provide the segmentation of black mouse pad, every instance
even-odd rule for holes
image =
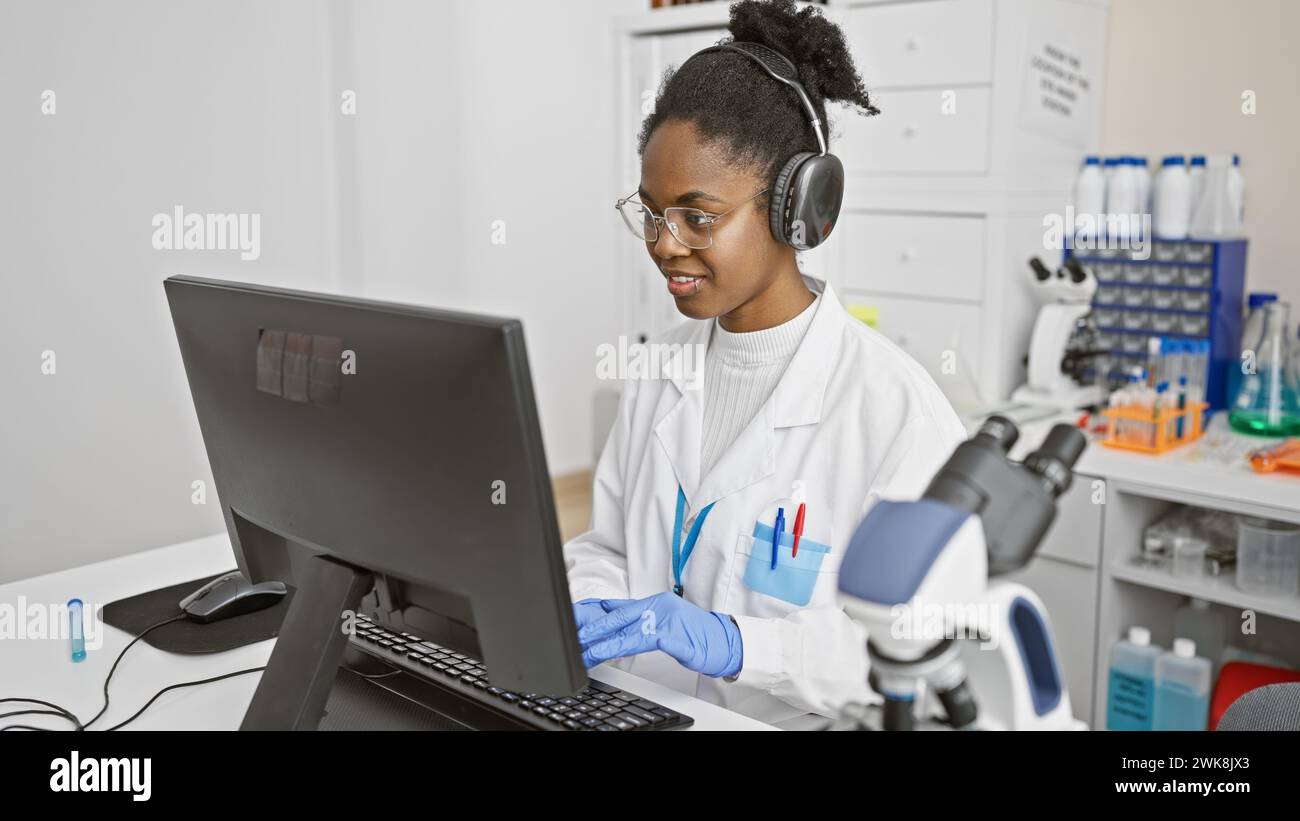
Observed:
[[[184,620],[167,624],[149,633],[143,641],[161,650],[183,654],[197,654],[221,652],[276,637],[295,590],[290,586],[286,595],[275,605],[266,609],[207,624]],[[179,601],[211,580],[226,574],[222,573],[143,593],[107,604],[102,611],[102,621],[135,637],[152,625],[179,613]]]

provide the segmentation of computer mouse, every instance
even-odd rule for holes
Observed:
[[[193,621],[205,624],[268,608],[279,602],[288,593],[284,582],[270,581],[254,585],[246,579],[240,571],[236,570],[214,579],[186,597],[179,604],[180,609]]]

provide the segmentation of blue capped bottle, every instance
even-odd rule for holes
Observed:
[[[1139,626],[1130,627],[1127,640],[1118,640],[1111,647],[1107,703],[1106,729],[1136,731],[1151,730],[1153,725],[1155,692],[1155,664],[1162,651],[1159,647],[1151,645],[1149,629]]]

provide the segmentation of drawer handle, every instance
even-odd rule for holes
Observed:
[[[917,133],[917,129],[915,125],[910,124],[905,126],[902,133],[905,138],[911,138],[915,137]]]
[[[914,36],[907,39],[904,44],[904,50],[908,52],[916,52],[919,48],[919,40]]]
[[[915,255],[913,249],[906,249],[901,252],[900,257],[900,261],[905,263],[909,262],[913,260]]]

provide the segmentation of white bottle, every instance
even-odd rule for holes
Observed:
[[[1134,158],[1134,167],[1137,174],[1137,213],[1146,214],[1151,213],[1150,199],[1152,187],[1152,179],[1149,168],[1147,156]]]
[[[1191,598],[1189,602],[1181,606],[1175,611],[1174,624],[1175,635],[1185,637],[1193,641],[1200,655],[1210,661],[1212,678],[1217,677],[1219,660],[1223,652],[1226,641],[1226,625],[1222,611],[1213,609],[1205,599]]]
[[[1107,187],[1105,208],[1108,218],[1108,227],[1113,238],[1126,241],[1130,234],[1129,228],[1131,215],[1135,213],[1137,204],[1137,176],[1134,165],[1129,157],[1120,157],[1117,162]]]
[[[1235,203],[1238,222],[1244,224],[1244,177],[1240,169],[1240,158],[1239,154],[1233,154],[1231,166],[1228,175],[1228,189],[1231,200]]]
[[[1153,730],[1207,730],[1211,682],[1210,661],[1195,654],[1196,648],[1192,640],[1180,637],[1174,640],[1173,651],[1158,656],[1155,667],[1156,688],[1153,723]]]
[[[1107,208],[1109,207],[1110,189],[1114,179],[1115,173],[1119,163],[1119,158],[1114,156],[1103,158],[1102,167],[1105,186],[1105,192],[1103,210],[1103,214],[1107,214]],[[1105,235],[1105,221],[1098,228],[1100,234]]]
[[[1240,223],[1237,210],[1230,196],[1228,178],[1231,158],[1220,153],[1208,156],[1201,193],[1194,206],[1188,234],[1195,239],[1219,239],[1234,238],[1240,235]]]
[[[1191,184],[1182,155],[1170,155],[1163,159],[1161,169],[1155,179],[1153,193],[1153,224],[1156,237],[1167,239],[1184,239],[1187,235],[1191,212]]]
[[[1197,205],[1203,189],[1206,161],[1204,155],[1191,155],[1188,171],[1190,184],[1190,201],[1194,210]]]
[[[1074,195],[1075,224],[1076,236],[1085,236],[1089,240],[1094,239],[1092,235],[1103,218],[1105,204],[1106,182],[1102,172],[1100,158],[1096,156],[1087,156],[1076,180]]]
[[[1117,156],[1106,157],[1103,161],[1103,174],[1108,186],[1114,175],[1114,172],[1121,159]]]

